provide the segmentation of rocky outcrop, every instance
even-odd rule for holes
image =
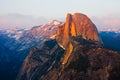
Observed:
[[[91,40],[96,41],[100,43],[102,43],[102,42],[98,34],[97,28],[96,27],[92,22],[86,15],[79,13],[74,13],[76,14],[71,15],[73,14],[67,14],[66,20],[65,24],[59,27],[58,28],[56,35],[56,40],[57,40],[59,44],[63,45],[64,49],[65,48],[67,47],[69,42],[70,42],[70,38],[74,36],[74,37],[79,36],[80,36],[85,39],[87,40]]]
[[[20,73],[19,74],[17,80],[119,80],[120,78],[120,68],[119,70],[120,64],[120,54],[117,52],[103,48],[101,40],[98,34],[98,32],[95,26],[90,20],[90,19],[85,16],[85,15],[77,13],[73,14],[75,15],[68,14],[66,20],[65,24],[59,27],[58,28],[56,36],[56,39],[52,39],[47,41],[38,48],[32,48],[29,54],[24,62],[23,66]]]
[[[63,64],[66,64],[68,59],[69,59],[69,57],[71,54],[74,46],[72,45],[71,41],[72,37],[80,37],[86,40],[90,40],[96,42],[101,45],[102,43],[101,38],[100,38],[96,27],[92,22],[86,15],[79,13],[74,13],[76,14],[71,15],[73,14],[67,14],[66,20],[65,24],[62,25],[58,27],[58,29],[56,35],[56,39],[59,44],[65,48],[63,49],[66,49],[65,55],[63,59]]]
[[[64,51],[57,43],[56,40],[49,40],[47,41],[38,48],[33,47],[30,51],[29,55],[27,56],[24,62],[21,70],[18,76],[17,80],[41,80],[43,76],[49,72],[53,67],[58,67],[60,66],[60,62],[62,55],[63,57]],[[51,80],[53,79],[48,79]]]
[[[72,44],[76,47],[73,47],[72,53],[69,56],[69,58],[66,64],[62,64],[63,62],[64,56],[67,54],[63,54],[66,52],[66,50],[62,49],[57,43],[56,40],[52,40],[46,41],[42,46],[41,44],[40,48],[32,48],[29,54],[24,63],[20,73],[18,76],[17,80],[119,80],[120,78],[120,68],[119,70],[120,64],[120,54],[117,52],[109,50],[102,48],[98,45],[94,44],[94,43],[84,39],[82,41],[81,38],[77,37],[72,40]],[[67,51],[69,49],[71,48],[67,48]],[[83,43],[80,42],[83,41]]]

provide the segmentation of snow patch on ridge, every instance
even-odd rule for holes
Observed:
[[[57,35],[54,35],[50,37],[51,39],[55,39],[55,36]]]
[[[59,46],[65,50],[65,49],[62,45],[58,43]]]

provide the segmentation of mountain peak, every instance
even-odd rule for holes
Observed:
[[[96,41],[101,44],[102,43],[101,39],[98,34],[98,31],[96,27],[89,18],[85,15],[81,13],[74,13],[73,15],[69,13],[68,12],[66,19],[66,21],[62,26],[58,27],[57,33],[56,35],[56,39],[58,42],[59,43],[65,47],[63,48],[66,48],[70,40],[70,38],[74,36],[75,37],[80,36],[84,39],[89,40]]]
[[[52,25],[50,24],[54,25],[58,25],[62,23],[63,22],[61,22],[57,20],[51,20],[52,21],[48,22],[48,25]]]

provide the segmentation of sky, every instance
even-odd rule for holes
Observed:
[[[40,25],[45,23],[53,19],[58,19],[56,20],[64,21],[67,13],[72,13],[79,12],[85,14],[92,19],[93,22],[97,25],[99,29],[102,29],[111,27],[115,27],[120,28],[117,26],[120,26],[120,0],[0,0],[0,28],[7,27],[25,27],[31,27],[36,25]]]

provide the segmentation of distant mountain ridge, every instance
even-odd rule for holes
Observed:
[[[104,43],[104,46],[105,48],[113,50],[118,51],[120,52],[120,46],[119,48],[120,42],[120,32],[116,31],[118,32],[110,31],[102,31],[99,33]]]
[[[14,29],[16,28],[12,29],[0,30],[0,43],[3,43],[0,46],[0,52],[1,50],[0,55],[1,59],[0,60],[1,62],[6,61],[10,61],[11,63],[6,64],[6,62],[2,64],[5,65],[3,64],[7,65],[5,66],[3,67],[7,68],[6,66],[11,66],[9,68],[10,68],[7,73],[2,76],[0,76],[0,79],[5,80],[11,80],[9,79],[14,80],[16,76],[16,75],[18,72],[24,59],[25,59],[26,55],[28,55],[29,51],[32,46],[38,46],[42,44],[44,42],[49,38],[54,38],[54,36],[58,26],[59,26],[64,23],[56,20],[53,20],[45,24],[40,26],[36,26],[31,29]],[[11,73],[11,76],[7,77],[4,76],[6,75],[10,75]],[[0,73],[1,74],[3,74],[2,70]],[[3,50],[3,46],[7,48],[5,48]],[[3,56],[7,56],[5,57],[3,59]]]
[[[107,30],[105,29],[106,30],[102,30],[100,31],[109,32],[113,32],[120,33],[120,28],[108,28]]]
[[[46,24],[40,26],[36,26],[32,28],[27,30],[25,29],[7,29],[3,31],[1,31],[1,37],[3,35],[8,37],[9,38],[14,40],[13,45],[12,43],[11,47],[15,46],[16,47],[15,45],[18,44],[22,45],[17,47],[19,48],[15,49],[17,48],[13,48],[13,49],[20,50],[26,49],[24,48],[22,49],[23,45],[27,47],[26,48],[30,48],[26,45],[30,45],[30,47],[33,46],[38,46],[41,44],[38,42],[45,41],[45,39],[49,39],[47,38],[54,36],[52,35],[56,35],[55,34],[57,27],[61,25],[62,23],[63,25],[63,23],[56,20],[53,20],[51,21]],[[6,42],[5,44],[7,48],[7,45],[10,45],[8,44],[12,42],[10,41]],[[39,44],[37,45],[34,44]]]

